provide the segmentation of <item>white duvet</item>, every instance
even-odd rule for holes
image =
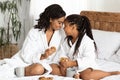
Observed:
[[[115,62],[108,61],[104,60],[97,60],[98,65],[100,66],[100,70],[109,71],[120,71],[120,64]],[[120,75],[112,75],[114,76],[109,76],[102,79],[100,80],[120,80]]]
[[[108,61],[102,60],[97,60],[97,62],[99,65],[101,70],[108,71],[120,71],[120,64],[118,63]],[[38,80],[40,76],[36,76],[22,77],[17,77],[11,78],[13,77],[9,78],[5,77],[8,75],[6,73],[6,76],[4,76],[0,77],[0,80]],[[53,77],[54,79],[55,80],[76,80],[76,79],[68,77],[63,77],[55,75],[40,75],[42,76],[49,77]],[[109,76],[102,79],[100,80],[120,80],[120,75],[116,75],[112,76]],[[5,73],[0,73],[0,75],[3,74]],[[78,80],[78,79],[77,78],[77,80]]]

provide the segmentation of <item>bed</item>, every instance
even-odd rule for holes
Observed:
[[[92,26],[92,30],[95,41],[97,45],[98,53],[97,62],[100,67],[101,70],[108,71],[120,71],[120,13],[106,12],[89,11],[81,11],[80,14],[81,15],[87,16],[88,17],[90,21]],[[39,80],[37,79],[41,76],[36,76],[22,77],[8,78],[4,76],[5,77],[0,77],[0,80]],[[54,76],[52,75],[40,75],[42,76],[49,77],[53,77],[54,79],[55,80],[76,80],[73,78],[67,77],[63,77],[55,75]],[[115,75],[113,76],[106,77],[102,79],[100,80],[120,80],[120,75]]]

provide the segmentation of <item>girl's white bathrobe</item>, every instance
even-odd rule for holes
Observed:
[[[45,68],[47,71],[48,69],[48,73],[50,73],[52,69],[51,68],[49,65],[49,63],[52,61],[53,57],[57,54],[55,53],[53,54],[46,59],[42,60],[40,60],[41,54],[44,54],[45,50],[52,46],[55,46],[56,48],[56,50],[58,50],[61,42],[64,37],[62,36],[64,36],[64,32],[63,29],[59,30],[56,30],[53,35],[49,44],[48,46],[48,44],[45,32],[43,31],[45,30],[39,31],[39,29],[36,29],[32,28],[29,32],[24,42],[22,49],[15,55],[11,58],[10,59],[6,59],[2,60],[0,64],[1,64],[0,67],[0,77],[3,72],[5,73],[6,69],[9,71],[6,72],[6,76],[10,76],[10,77],[12,76],[13,78],[14,74],[13,76],[14,72],[14,68],[17,67],[24,67],[29,65],[33,63],[38,63],[42,64]]]
[[[75,69],[76,72],[80,72],[88,68],[90,68],[97,69],[98,67],[95,60],[96,60],[96,56],[94,44],[94,41],[92,40],[85,34],[83,37],[83,39],[82,39],[80,47],[78,49],[78,53],[77,54],[73,56],[74,51],[77,40],[76,41],[73,45],[70,41],[70,43],[71,47],[70,48],[67,42],[67,40],[65,40],[65,41],[61,46],[61,48],[59,52],[58,53],[57,57],[59,57],[59,61],[61,57],[67,57],[72,60],[77,60],[78,66],[79,67],[76,67],[68,68],[74,71]]]

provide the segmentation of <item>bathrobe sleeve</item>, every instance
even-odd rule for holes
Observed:
[[[60,61],[62,57],[63,57],[67,58],[66,51],[65,53],[64,48],[62,44],[61,43],[60,47],[57,52],[52,62],[53,63],[59,64]]]
[[[70,48],[67,44],[67,40],[65,39],[65,35],[64,33],[64,38],[60,45],[60,46],[54,58],[54,61],[53,62],[57,64],[59,64],[59,63],[62,57],[63,58],[68,58],[68,55],[67,55],[69,52],[69,48]]]
[[[22,47],[20,55],[24,62],[28,63],[30,63],[28,64],[33,63],[33,57],[35,57],[36,55],[36,53],[37,55],[39,50],[38,43],[38,38],[39,34],[38,36],[38,30],[33,28],[29,31],[29,32],[23,44],[23,47]],[[36,58],[37,58],[38,57],[36,57]]]
[[[84,43],[81,43],[81,45],[79,49],[79,52],[77,58],[78,68],[79,72],[80,72],[88,68],[97,68],[97,66],[95,60],[96,56],[95,49],[93,41],[87,38],[87,40],[81,41]]]

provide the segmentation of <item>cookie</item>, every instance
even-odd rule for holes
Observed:
[[[40,77],[39,80],[53,80],[53,77]]]
[[[50,49],[53,53],[56,52],[56,47],[52,46]]]

